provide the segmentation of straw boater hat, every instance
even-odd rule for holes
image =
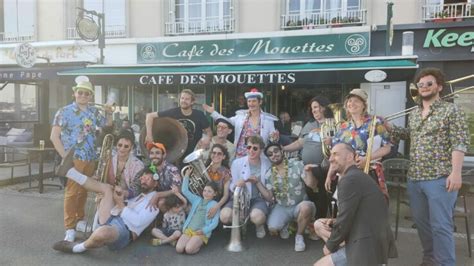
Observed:
[[[92,94],[94,94],[94,87],[91,82],[87,81],[82,81],[78,83],[77,86],[73,87],[72,88],[72,89],[74,92],[79,89],[87,90],[88,91]]]
[[[360,98],[365,102],[367,102],[368,96],[367,94],[364,90],[357,88],[352,90],[351,90],[349,94],[346,97],[346,99],[350,98],[352,96],[356,96]]]
[[[257,98],[261,99],[263,98],[263,94],[260,92],[259,92],[257,88],[253,88],[248,92],[247,92],[244,94],[246,99],[253,98]]]

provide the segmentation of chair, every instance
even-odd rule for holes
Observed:
[[[397,188],[396,205],[396,211],[395,234],[395,239],[397,239],[398,233],[399,218],[400,208],[400,203],[408,205],[408,201],[404,200],[401,200],[401,193],[402,189],[406,190],[407,186],[406,184],[407,178],[407,174],[410,162],[408,159],[400,158],[391,158],[393,159],[388,159],[382,162],[387,186]]]
[[[455,209],[453,216],[453,220],[456,218],[464,218],[465,222],[466,230],[467,241],[469,254],[469,257],[472,257],[471,240],[470,230],[469,223],[469,213],[466,202],[466,197],[468,196],[470,189],[470,184],[468,183],[463,183],[461,188],[458,192],[458,200],[461,199],[463,206],[463,210],[461,211]]]
[[[32,178],[31,169],[31,161],[28,153],[19,151],[18,149],[12,146],[5,145],[1,145],[0,148],[1,153],[0,164],[0,168],[11,168],[11,181],[14,177],[14,167],[28,166],[29,180],[31,186],[31,176]]]

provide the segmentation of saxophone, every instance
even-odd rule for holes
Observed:
[[[107,179],[108,174],[110,167],[112,155],[112,148],[114,141],[114,136],[111,134],[106,134],[103,140],[99,157],[99,162],[96,170],[95,175],[101,183],[105,183]],[[92,198],[88,198],[87,209],[85,214],[86,218],[86,223],[84,228],[76,228],[77,232],[78,231],[84,232],[87,236],[92,233],[93,229],[94,231],[98,225],[98,220],[97,209],[100,199],[97,195]]]

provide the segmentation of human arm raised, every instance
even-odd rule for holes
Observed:
[[[145,142],[153,142],[152,127],[153,129],[153,121],[154,119],[159,117],[157,112],[146,113],[145,126],[146,124],[146,135]]]

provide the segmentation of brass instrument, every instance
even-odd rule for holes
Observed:
[[[173,163],[178,162],[186,150],[188,143],[188,132],[180,122],[175,119],[171,118],[164,117],[154,118],[152,129],[153,135],[153,141],[162,143],[166,149],[166,160]],[[143,127],[139,137],[140,148],[143,155],[147,158],[148,156],[148,151],[145,145],[146,129],[147,128]]]
[[[89,102],[90,107],[91,106],[94,106],[101,110],[105,112],[106,111],[111,111],[112,113],[115,112],[116,108],[117,107],[115,102],[111,104],[102,104],[93,102]]]
[[[202,195],[202,192],[207,182],[212,180],[211,179],[207,172],[207,169],[204,164],[203,159],[203,149],[199,149],[189,154],[189,155],[184,158],[183,163],[189,164],[182,168],[181,174],[184,178],[186,172],[190,171],[189,176],[190,181],[189,186],[189,190],[194,194],[200,196]]]
[[[223,228],[231,228],[231,236],[230,241],[226,248],[228,251],[235,252],[240,252],[244,250],[241,239],[241,227],[245,232],[246,226],[250,216],[250,200],[251,196],[245,185],[241,187],[235,187],[233,195],[232,223],[230,226],[224,225]]]
[[[322,123],[320,133],[320,135],[322,143],[322,151],[325,158],[329,158],[330,154],[330,149],[331,149],[330,145],[326,145],[323,140],[328,137],[330,137],[331,138],[335,136],[337,131],[338,131],[340,126],[343,121],[342,114],[343,109],[343,105],[339,103],[334,103],[327,106],[330,108],[333,113],[334,117],[335,118],[326,118],[324,123]]]
[[[371,158],[372,154],[374,138],[377,120],[377,117],[374,115],[372,118],[372,120],[369,127],[369,134],[368,141],[367,146],[368,144],[366,155],[366,159],[364,167],[364,173],[368,174],[370,169]]]
[[[474,89],[474,86],[470,86],[453,92],[452,85],[453,84],[464,81],[469,79],[474,78],[474,74],[472,74],[456,79],[445,82],[450,86],[452,92],[440,98],[443,99],[447,99],[455,97],[458,94],[469,90]],[[388,121],[407,115],[413,110],[418,107],[417,106],[413,106],[413,107],[391,114],[385,117],[384,119]],[[412,98],[415,103],[419,103],[420,99],[418,94],[418,90],[414,84],[410,84],[410,94]]]
[[[100,182],[105,183],[107,179],[112,157],[112,149],[114,141],[114,137],[112,134],[108,134],[104,137],[99,158],[99,162],[94,176],[98,177]],[[96,195],[95,199],[88,198],[88,203],[86,213],[86,224],[84,230],[76,230],[78,231],[82,231],[87,234],[88,233],[92,233],[96,226],[96,221],[98,221],[98,218],[96,210],[100,200],[98,200]]]

